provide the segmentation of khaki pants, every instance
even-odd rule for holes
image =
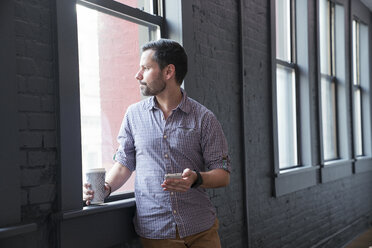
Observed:
[[[203,232],[193,235],[185,237],[181,239],[177,228],[176,235],[176,239],[151,239],[141,238],[141,242],[144,248],[221,248],[219,235],[218,234],[218,228],[219,226],[217,217],[214,225],[209,229]]]

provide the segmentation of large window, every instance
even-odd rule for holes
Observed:
[[[109,0],[65,0],[56,2],[58,64],[59,98],[59,142],[60,146],[59,197],[59,210],[64,213],[83,209],[82,193],[83,171],[90,167],[105,167],[108,171],[114,162],[113,157],[118,146],[116,139],[117,134],[128,105],[141,99],[137,83],[134,77],[139,64],[140,54],[140,46],[147,41],[158,39],[165,36],[164,28],[165,20],[162,16],[162,4],[168,1],[135,1],[123,0],[119,1]],[[128,182],[129,188],[122,188],[121,192],[133,190],[133,183]],[[123,196],[116,196],[111,199],[119,199]]]
[[[153,23],[135,22],[125,15],[121,16],[101,8],[94,8],[85,2],[78,2],[77,6],[79,65],[80,101],[81,125],[83,177],[87,169],[102,167],[109,171],[113,164],[113,157],[118,146],[116,138],[118,134],[122,120],[128,106],[133,103],[140,101],[141,97],[137,82],[134,77],[138,69],[141,45],[152,40],[160,39],[160,27]],[[123,3],[149,11],[157,11],[153,4],[154,1],[136,1],[122,0]],[[115,193],[134,190],[134,173],[125,185]],[[122,4],[112,4],[113,12],[116,5],[119,9]]]
[[[370,155],[370,140],[367,139],[370,137],[370,124],[369,113],[370,109],[369,96],[369,61],[368,30],[368,26],[356,20],[353,20],[352,29],[352,47],[353,45],[352,53],[353,75],[352,79],[353,111],[353,125],[354,147],[354,153],[355,157]]]
[[[298,150],[298,136],[297,95],[297,83],[296,76],[297,72],[296,61],[295,20],[294,7],[295,1],[291,0],[276,0],[276,72],[276,101],[278,144],[279,168],[284,169],[290,168],[299,165]]]
[[[320,80],[321,124],[322,149],[323,159],[324,162],[341,158],[343,153],[340,147],[340,136],[341,129],[345,131],[347,129],[339,127],[347,121],[340,115],[340,111],[344,112],[347,110],[340,107],[340,99],[344,97],[345,92],[343,83],[345,67],[344,44],[344,8],[340,5],[328,0],[319,0],[319,46],[320,68]]]
[[[114,247],[135,237],[132,223],[132,219],[135,209],[135,200],[132,193],[112,196],[104,206],[83,207],[82,190],[83,170],[90,167],[109,167],[113,162],[113,156],[117,148],[116,139],[118,129],[128,105],[141,99],[136,81],[134,77],[139,66],[140,46],[145,42],[167,36],[164,31],[165,19],[162,15],[165,6],[167,11],[167,27],[169,37],[182,43],[183,27],[180,16],[184,1],[164,0],[138,1],[119,0],[65,0],[55,1],[56,11],[56,41],[58,56],[58,120],[59,128],[58,141],[59,145],[58,188],[58,211],[61,215],[58,228],[61,247],[87,246],[102,247]],[[82,237],[91,235],[88,240],[77,241],[76,236]],[[191,5],[187,5],[187,16],[191,16]],[[102,233],[109,233],[108,238],[102,239]],[[102,225],[91,225],[91,223],[102,223]],[[73,228],[77,226],[83,226],[86,228]],[[131,189],[121,189],[126,191]]]

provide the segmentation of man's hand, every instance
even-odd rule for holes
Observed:
[[[182,179],[167,179],[160,185],[162,186],[164,191],[183,192],[185,192],[189,190],[192,184],[196,181],[197,177],[197,174],[193,171],[188,168],[183,171],[182,175]]]
[[[90,205],[90,204],[94,197],[94,192],[91,188],[91,185],[87,183],[84,183],[83,188],[83,201],[85,201],[86,205]],[[110,191],[109,186],[105,184],[104,186],[105,188],[105,197],[107,197]]]

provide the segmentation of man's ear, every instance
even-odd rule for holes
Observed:
[[[164,69],[164,73],[165,79],[169,80],[170,79],[173,77],[175,77],[176,72],[175,70],[175,66],[172,64],[167,65]]]

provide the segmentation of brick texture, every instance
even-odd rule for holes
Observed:
[[[53,32],[51,1],[37,1],[15,0],[15,20],[16,68],[18,89],[19,135],[20,156],[19,163],[21,167],[21,187],[22,221],[26,223],[32,221],[38,223],[38,232],[22,236],[18,242],[26,244],[30,247],[55,247],[53,237],[55,230],[48,228],[51,223],[50,215],[55,212],[56,196],[56,154],[57,150],[56,143],[57,126],[55,117],[56,113],[55,103],[56,95],[54,91],[56,82],[54,75],[55,66],[52,40]]]
[[[216,208],[220,224],[220,235],[223,248],[255,247],[340,247],[371,224],[372,204],[372,172],[357,174],[350,177],[312,187],[276,198],[272,196],[273,181],[272,176],[274,162],[272,145],[273,141],[272,132],[270,6],[268,1],[242,0],[243,16],[243,33],[239,29],[239,8],[238,1],[230,0],[192,0],[192,46],[194,53],[189,62],[195,73],[195,78],[186,82],[185,88],[189,95],[212,110],[220,121],[228,140],[232,165],[231,184],[225,188],[209,190],[210,196]],[[56,234],[57,230],[53,224],[52,216],[57,213],[57,173],[58,169],[57,124],[57,81],[55,73],[57,67],[53,39],[55,34],[53,0],[15,0],[15,25],[16,65],[18,93],[19,156],[17,161],[21,168],[21,183],[22,223],[36,222],[39,228],[36,232],[22,236],[16,241],[19,247],[26,244],[30,247],[57,247]],[[123,244],[116,247],[140,247],[138,240],[134,240],[129,244]],[[241,50],[244,55],[244,64],[239,61]],[[240,38],[242,34],[244,47],[240,47]],[[241,68],[244,76],[241,81]],[[248,208],[248,221],[246,218]]]
[[[193,47],[196,56],[190,58],[190,65],[195,72],[195,78],[185,81],[185,88],[189,95],[213,111],[222,126],[228,141],[232,166],[231,183],[227,188],[209,190],[211,199],[217,210],[217,215],[220,222],[220,227],[219,231],[222,247],[245,247],[247,234],[245,226],[244,195],[242,177],[242,158],[241,133],[237,130],[241,130],[241,118],[240,93],[242,89],[239,74],[239,32],[238,25],[239,7],[236,1],[229,0],[225,1],[213,1],[195,0],[192,5]]]
[[[249,239],[250,247],[260,248],[267,247],[341,247],[364,229],[371,224],[372,200],[371,194],[372,182],[371,178],[372,173],[357,174],[347,178],[323,184],[320,183],[313,187],[276,198],[272,194],[274,183],[272,179],[274,162],[273,154],[271,80],[271,44],[273,40],[270,35],[270,10],[269,1],[253,1],[245,0],[243,6],[244,17],[243,22],[244,56],[244,97],[247,104],[244,108],[246,127],[246,163],[248,176],[247,180],[249,217]]]

